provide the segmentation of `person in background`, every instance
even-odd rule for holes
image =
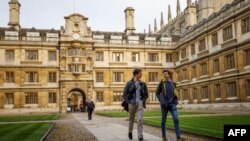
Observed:
[[[156,95],[160,103],[162,116],[161,123],[161,128],[163,141],[167,141],[166,134],[166,120],[168,112],[169,111],[170,111],[173,119],[175,132],[176,133],[176,137],[178,141],[182,141],[186,139],[182,138],[181,137],[180,135],[179,122],[177,108],[176,109],[177,103],[178,102],[175,98],[176,94],[177,93],[175,84],[172,80],[172,73],[168,70],[164,69],[162,73],[164,78],[165,79],[161,80],[158,86],[156,91]]]
[[[87,109],[88,115],[88,120],[92,120],[92,112],[94,111],[95,105],[92,99],[92,98],[86,102]]]
[[[133,72],[133,78],[127,82],[127,83],[124,89],[123,96],[124,99],[127,104],[128,102],[129,121],[129,127],[128,136],[131,141],[133,138],[132,134],[134,121],[135,117],[135,113],[137,112],[137,125],[138,135],[139,141],[143,141],[143,115],[144,109],[142,108],[146,108],[145,102],[148,97],[148,91],[146,83],[145,83],[141,81],[142,73],[142,69],[134,69]]]

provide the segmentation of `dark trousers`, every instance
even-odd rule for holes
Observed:
[[[175,104],[171,104],[167,107],[161,107],[162,116],[161,123],[162,137],[165,138],[166,138],[166,130],[165,128],[166,124],[166,120],[168,112],[169,111],[170,111],[173,119],[175,132],[177,137],[180,137],[179,122],[178,118],[178,114],[177,109]]]
[[[92,114],[93,110],[88,110],[88,120],[91,120],[92,118]]]

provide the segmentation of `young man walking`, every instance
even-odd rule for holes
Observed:
[[[179,125],[178,114],[176,106],[177,104],[177,100],[174,98],[176,94],[176,87],[173,81],[172,80],[172,73],[168,70],[163,70],[163,72],[162,73],[164,78],[159,84],[156,91],[156,95],[160,103],[161,107],[162,116],[161,123],[161,128],[163,141],[167,141],[166,134],[166,127],[165,129],[166,124],[166,120],[168,112],[169,111],[171,112],[174,124],[174,127],[176,135],[177,140],[180,141],[184,140],[182,137],[181,139]]]
[[[132,133],[133,129],[133,125],[135,117],[135,113],[137,112],[137,125],[138,135],[139,141],[143,141],[143,113],[144,109],[142,108],[146,108],[145,102],[148,97],[148,92],[147,85],[143,82],[141,80],[142,74],[142,70],[140,69],[134,69],[133,72],[133,78],[129,81],[127,83],[124,89],[123,96],[126,103],[128,103],[129,121],[129,129],[128,136],[131,141],[133,138]]]

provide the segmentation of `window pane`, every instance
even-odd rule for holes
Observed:
[[[57,60],[57,56],[56,51],[50,51],[48,52],[49,56],[49,61],[56,61]]]
[[[36,50],[26,50],[26,60],[38,60],[38,51]]]
[[[14,61],[15,55],[14,50],[6,50],[5,53],[5,59],[7,62]]]

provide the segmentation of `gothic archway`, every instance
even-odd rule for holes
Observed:
[[[81,89],[77,88],[73,88],[75,89],[70,90],[68,94],[67,95],[67,112],[84,112],[86,109],[86,96],[85,92]]]

